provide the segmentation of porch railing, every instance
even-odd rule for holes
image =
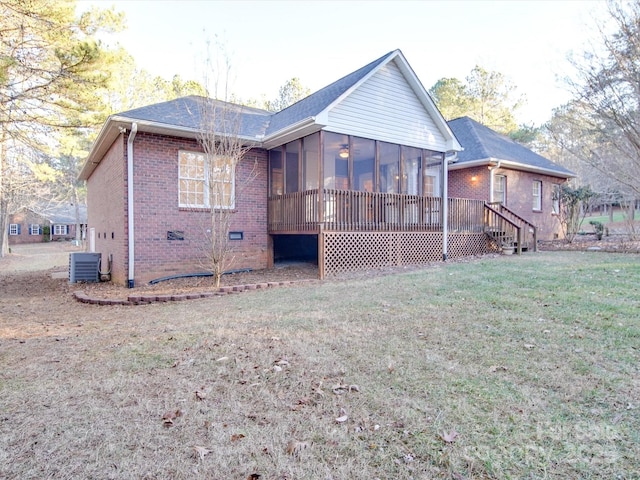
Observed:
[[[525,219],[506,207],[500,202],[487,203],[487,208],[494,212],[498,213],[503,220],[506,220],[519,228],[518,237],[514,237],[514,241],[519,253],[521,252],[522,248],[532,249],[533,251],[537,251],[537,227]],[[502,231],[499,226],[494,225],[487,223],[488,233],[492,231]],[[487,212],[489,219],[493,218],[490,212]],[[497,223],[501,225],[501,221],[496,220]]]
[[[283,195],[272,196],[268,198],[269,232],[307,232],[317,231],[321,228],[333,231],[442,231],[442,198],[402,194],[375,193],[329,189],[307,191]],[[463,232],[483,232],[484,210],[484,201],[449,198],[448,203],[448,226],[450,231]]]

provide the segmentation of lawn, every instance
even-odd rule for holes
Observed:
[[[640,256],[595,252],[542,252],[447,264],[385,276],[358,277],[193,301],[126,307],[103,307],[69,302],[66,317],[26,320],[24,332],[0,329],[0,478],[226,479],[640,479]]]

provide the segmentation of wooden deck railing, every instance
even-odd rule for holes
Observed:
[[[441,207],[443,200],[439,197],[428,197],[415,195],[376,193],[329,189],[313,190],[283,195],[272,196],[268,198],[269,232],[308,232],[317,231],[321,228],[333,231],[442,231]],[[450,231],[463,232],[482,232],[484,223],[484,201],[450,198],[448,202],[448,223]]]

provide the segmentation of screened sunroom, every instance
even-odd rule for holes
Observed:
[[[444,153],[331,132],[321,131],[270,150],[269,155],[269,233],[308,233],[322,230],[341,231],[436,231],[442,228],[441,213]]]

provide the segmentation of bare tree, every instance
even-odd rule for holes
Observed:
[[[575,94],[574,104],[580,109],[582,130],[595,141],[582,146],[578,156],[605,176],[614,179],[625,196],[636,198],[640,197],[640,62],[640,0],[625,2],[613,0],[608,3],[608,25],[600,24],[600,44],[573,61],[578,77],[569,82]],[[616,30],[610,35],[610,27]]]
[[[240,135],[242,120],[242,107],[219,100],[203,98],[201,108],[201,131],[198,139],[204,153],[204,165],[209,208],[209,216],[206,226],[204,238],[205,256],[207,267],[214,275],[216,286],[219,286],[222,274],[233,266],[235,258],[229,235],[235,207],[235,199],[254,178],[255,166],[250,169],[250,174],[238,181],[238,167],[245,159],[246,154],[250,149]]]
[[[229,235],[236,206],[235,201],[256,177],[256,160],[252,165],[248,165],[247,153],[251,148],[251,144],[242,136],[243,112],[249,108],[227,102],[230,97],[229,86],[230,59],[218,46],[214,67],[208,60],[213,82],[205,78],[205,84],[212,88],[214,98],[201,98],[199,111],[200,129],[198,140],[204,153],[204,174],[209,216],[204,229],[203,243],[205,267],[213,273],[216,286],[219,286],[222,275],[234,265],[235,255]],[[242,165],[242,179],[237,175]]]

